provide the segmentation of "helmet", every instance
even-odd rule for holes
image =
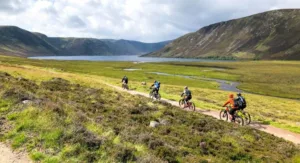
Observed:
[[[185,86],[184,89],[188,89],[188,86]]]
[[[233,94],[229,94],[229,98],[234,98],[234,95]]]
[[[154,83],[158,82],[156,81],[155,79]]]
[[[237,96],[241,96],[241,95],[240,91],[237,95]]]

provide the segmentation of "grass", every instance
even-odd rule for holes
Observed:
[[[120,78],[125,74],[129,77],[130,89],[148,93],[150,85],[154,79],[160,80],[162,84],[161,93],[162,97],[176,101],[180,99],[179,95],[181,94],[184,85],[188,85],[193,93],[193,100],[198,108],[220,110],[223,103],[230,92],[219,90],[218,83],[207,81],[191,79],[175,76],[161,76],[147,73],[158,71],[171,74],[179,74],[183,75],[224,79],[241,82],[240,87],[250,92],[253,92],[257,94],[244,93],[249,105],[246,110],[251,114],[254,121],[267,122],[271,125],[288,130],[293,132],[300,133],[299,119],[300,119],[300,102],[297,100],[287,99],[288,97],[293,98],[299,98],[299,92],[297,88],[300,83],[298,73],[299,62],[272,61],[224,63],[188,63],[171,63],[157,64],[153,63],[137,64],[126,62],[114,62],[60,61],[51,61],[29,60],[20,58],[0,57],[2,61],[2,65],[0,65],[0,70],[8,72],[17,77],[22,76],[29,78],[39,83],[44,80],[48,80],[54,77],[61,77],[91,87],[100,87],[106,85],[102,83],[109,83],[120,87]],[[134,68],[142,70],[130,72],[122,70],[125,68]],[[146,86],[141,85],[142,81],[148,82]],[[285,98],[271,97],[273,96],[281,96]],[[283,93],[279,94],[281,90]]]
[[[238,75],[240,77],[236,80],[241,83],[240,88],[248,92],[265,95],[286,98],[296,99],[300,99],[300,94],[298,93],[300,89],[300,72],[298,71],[300,67],[300,62],[292,61],[251,61],[253,62],[247,61],[249,62],[237,62],[225,63],[227,62],[219,63],[192,63],[188,64],[189,66],[194,67],[221,67],[226,69],[226,73]],[[188,65],[186,63],[177,63],[175,65]]]
[[[2,87],[0,94],[0,106],[6,109],[1,110],[0,116],[5,118],[1,127],[1,140],[11,141],[14,148],[25,148],[30,154],[30,158],[38,162],[162,162],[166,161],[171,162],[243,162],[247,161],[254,162],[280,162],[298,160],[299,148],[292,144],[274,136],[248,127],[236,127],[232,124],[228,124],[211,117],[184,111],[165,103],[153,102],[149,99],[144,97],[128,95],[114,90],[101,83],[111,79],[94,80],[89,76],[66,73],[26,67],[24,68],[7,66],[7,71],[22,73],[30,79],[11,76],[0,72],[0,79]],[[164,120],[169,123],[155,128],[148,127],[149,123],[154,120]],[[21,103],[24,98],[32,102],[25,104]],[[66,78],[71,80],[52,78],[53,76]]]
[[[120,79],[125,73],[129,76],[131,81],[138,81],[153,82],[153,78],[159,80],[164,84],[177,85],[189,85],[194,87],[215,89],[219,89],[218,84],[214,82],[189,80],[182,78],[172,78],[165,76],[150,74],[148,72],[162,72],[172,74],[188,75],[192,76],[214,78],[219,79],[223,79],[231,81],[237,81],[241,83],[240,88],[248,92],[265,95],[279,97],[296,99],[300,99],[299,91],[300,89],[300,74],[298,70],[300,67],[300,62],[284,61],[265,61],[231,62],[194,63],[176,63],[172,62],[168,63],[153,63],[135,64],[131,62],[110,62],[71,61],[55,61],[33,60],[20,58],[6,57],[1,56],[0,61],[3,63],[29,65],[53,69],[55,70],[76,73],[80,73]],[[123,71],[126,68],[142,69],[137,71]],[[222,68],[221,70],[215,68]]]

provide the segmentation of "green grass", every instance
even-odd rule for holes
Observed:
[[[171,74],[175,74],[222,79],[241,82],[240,88],[246,91],[264,95],[287,98],[300,99],[300,94],[298,93],[300,89],[300,75],[299,71],[300,66],[300,62],[286,61],[262,61],[232,62],[194,63],[176,63],[172,62],[168,63],[153,63],[135,64],[131,62],[104,62],[76,61],[50,61],[25,59],[21,58],[5,57],[0,56],[0,61],[3,63],[29,65],[37,66],[60,71],[80,73],[107,77],[120,79],[125,74],[130,77],[130,81],[149,82],[153,82],[154,79],[160,80],[163,84],[180,85],[187,85],[195,87],[203,88],[218,89],[218,83],[213,82],[194,80],[190,80],[183,78],[179,78],[150,74],[148,72],[162,72]],[[129,68],[142,69],[138,71],[124,71],[125,68]],[[219,70],[214,68],[223,68],[223,70]]]
[[[12,146],[13,148],[17,148],[21,146],[25,143],[27,139],[24,133],[21,132],[21,133],[16,134],[12,139]]]
[[[40,161],[44,159],[45,159],[45,154],[44,154],[40,152],[33,152],[30,156],[31,159],[35,161]]]
[[[161,162],[165,161],[172,162],[248,162],[280,162],[296,160],[299,153],[299,148],[292,144],[274,136],[248,127],[237,127],[232,124],[220,121],[211,117],[184,111],[169,104],[157,102],[153,102],[149,99],[144,97],[128,95],[114,90],[104,85],[98,84],[87,76],[79,78],[76,74],[58,73],[53,74],[48,71],[48,75],[63,76],[72,80],[71,82],[61,79],[44,79],[42,75],[39,81],[23,80],[0,73],[0,81],[3,85],[0,95],[3,101],[0,100],[0,104],[7,107],[0,115],[5,118],[5,124],[0,127],[9,126],[1,129],[1,140],[10,141],[13,147],[26,149],[30,154],[30,158],[36,161],[53,163],[58,162]],[[162,125],[156,128],[147,127],[152,120],[167,120],[169,125]],[[19,70],[19,74],[27,71],[26,75],[37,75],[37,69],[30,69]],[[23,104],[21,102],[24,97],[31,99],[33,103]],[[80,86],[77,84],[81,78]],[[205,146],[198,145],[202,142]],[[43,75],[47,75],[46,71]]]
[[[193,100],[198,108],[220,110],[223,103],[230,92],[219,90],[218,83],[208,81],[191,79],[175,76],[162,76],[148,73],[150,72],[162,72],[172,74],[223,79],[231,81],[237,81],[241,83],[239,87],[247,91],[256,94],[244,94],[248,102],[247,110],[255,121],[266,122],[274,126],[286,129],[293,132],[299,133],[300,126],[298,125],[300,117],[300,102],[296,100],[291,100],[286,98],[300,99],[299,93],[300,85],[299,62],[275,61],[239,62],[190,63],[148,63],[136,64],[129,62],[99,62],[77,61],[53,61],[31,60],[20,58],[4,57],[0,57],[2,64],[0,70],[9,72],[15,76],[23,76],[34,80],[40,82],[44,80],[48,80],[52,77],[61,77],[92,87],[96,87],[105,86],[104,82],[120,86],[120,79],[125,73],[129,78],[129,82],[130,89],[148,93],[150,85],[154,79],[161,81],[161,97],[177,101],[181,98],[179,96],[183,90],[183,86],[188,85],[193,93]],[[134,68],[142,70],[132,72],[124,71],[123,68]],[[141,85],[142,81],[148,82],[146,86]],[[29,65],[40,66],[34,67]],[[276,98],[277,96],[282,98]]]

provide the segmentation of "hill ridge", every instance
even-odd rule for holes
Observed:
[[[68,37],[49,37],[43,33],[35,32],[30,32],[16,26],[0,26],[0,53],[7,55],[24,57],[37,56],[65,55],[69,56],[88,55],[94,56],[95,55],[139,55],[155,51],[163,47],[171,41],[167,41],[155,43],[145,43],[137,41],[127,40],[122,39],[118,40],[108,39],[86,38]]]
[[[300,20],[300,9],[285,9],[283,10],[277,10],[269,11],[241,18],[224,21],[206,26],[192,33],[187,34],[166,45],[163,49],[146,55],[146,56],[165,57],[201,58],[232,59],[262,59],[275,60],[279,59],[288,60],[300,60],[300,42],[300,24],[298,20]]]

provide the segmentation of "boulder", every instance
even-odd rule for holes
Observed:
[[[151,121],[149,126],[155,128],[159,126],[161,124],[159,122],[155,121]]]

